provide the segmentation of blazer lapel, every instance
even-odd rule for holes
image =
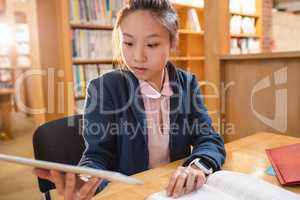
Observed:
[[[170,124],[175,123],[177,117],[182,108],[182,89],[176,73],[176,70],[174,66],[171,62],[168,62],[167,64],[169,76],[171,87],[173,91],[173,95],[170,98]]]
[[[170,62],[169,61],[167,65],[170,79],[170,81],[171,87],[173,91],[173,95],[170,98],[170,130],[169,135],[170,135],[169,139],[169,143],[170,157],[171,161],[173,161],[175,156],[173,155],[174,149],[173,151],[174,148],[173,144],[175,143],[173,142],[176,137],[175,136],[177,133],[175,128],[173,131],[172,127],[176,127],[178,126],[173,126],[173,124],[176,124],[176,120],[178,116],[178,113],[181,112],[182,108],[182,102],[183,98],[182,88],[178,79],[178,75],[177,77],[175,66]]]
[[[128,72],[128,77],[129,77],[127,81],[128,81],[129,93],[131,101],[130,103],[133,114],[137,122],[138,130],[141,130],[144,138],[145,144],[148,144],[147,125],[146,120],[146,116],[143,99],[140,91],[139,84],[139,83],[136,77],[130,72]]]

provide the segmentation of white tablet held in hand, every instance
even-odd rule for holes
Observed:
[[[65,164],[63,164],[52,162],[37,160],[21,157],[8,155],[4,154],[0,154],[0,161],[5,161],[34,167],[38,168],[47,169],[52,170],[50,169],[57,170],[63,172],[69,172],[79,174],[89,175],[93,177],[97,177],[111,181],[117,181],[130,184],[134,184],[138,185],[143,184],[143,181],[136,179],[120,173],[111,171],[95,169],[91,168],[82,167]]]

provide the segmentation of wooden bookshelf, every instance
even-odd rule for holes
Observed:
[[[79,29],[94,30],[113,30],[113,26],[104,25],[92,24],[86,24],[80,23],[82,24],[76,23],[70,23],[70,27],[73,29]]]
[[[251,39],[259,42],[259,44],[258,51],[252,52],[253,51],[249,51],[249,53],[259,53],[261,50],[262,38],[262,0],[256,0],[256,13],[252,14],[245,13],[241,12],[236,12],[229,10],[229,19],[228,24],[230,24],[230,21],[231,17],[235,16],[239,16],[243,18],[251,18],[255,20],[255,32],[254,34],[244,33],[242,32],[238,34],[230,33],[230,37],[229,40],[230,46],[232,45],[230,41],[234,40],[238,41],[239,45],[242,40],[247,40]],[[230,50],[233,48],[231,47],[229,52],[233,53],[234,51]],[[229,7],[229,2],[231,1],[228,1],[228,5]],[[230,32],[230,27],[229,30]]]
[[[196,74],[199,81],[204,81],[205,79],[204,73],[205,67],[205,59],[204,40],[206,32],[205,15],[205,10],[206,12],[205,5],[203,7],[196,5],[171,1],[175,8],[179,17],[179,39],[177,51],[173,53],[171,57],[171,61],[175,63],[176,66],[185,70],[192,73]],[[196,31],[189,26],[189,18],[188,13],[191,8],[195,10],[197,14],[201,29],[200,31]]]
[[[194,31],[186,29],[181,29],[180,31],[179,29],[179,34],[187,34],[198,35],[202,36],[201,35],[203,36],[204,35],[204,31],[199,31],[201,32],[195,31]]]
[[[78,96],[80,97],[75,97],[75,100],[78,100],[76,101],[81,100],[85,100],[85,96]]]
[[[261,16],[258,14],[248,14],[240,12],[234,12],[230,11],[230,14],[233,15],[237,15],[245,17],[259,18]]]
[[[261,36],[252,34],[231,34],[231,38],[255,38],[259,39]]]

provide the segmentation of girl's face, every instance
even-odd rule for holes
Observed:
[[[163,70],[169,58],[171,47],[170,38],[169,33],[165,27],[163,26],[151,15],[150,11],[146,11],[138,10],[140,11],[135,11],[127,15],[122,21],[120,25],[120,38],[122,50],[122,56],[123,60],[127,66],[135,75],[138,79],[148,81],[160,85]]]

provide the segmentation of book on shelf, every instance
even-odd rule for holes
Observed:
[[[192,30],[196,32],[201,32],[201,26],[198,16],[196,9],[192,8],[187,10],[187,28],[190,30]]]
[[[258,39],[250,38],[243,38],[241,39],[237,38],[233,38],[232,40],[231,38],[230,49],[230,53],[233,54],[240,54],[255,53],[259,53],[260,51],[260,42]]]
[[[0,68],[11,68],[11,62],[9,57],[7,56],[0,56]]]
[[[20,67],[30,67],[31,65],[31,61],[30,57],[29,57],[25,55],[19,55],[17,58],[17,66]]]
[[[84,104],[85,100],[84,99],[86,95],[86,88],[88,84],[91,80],[103,75],[104,74],[114,70],[114,66],[111,64],[99,64],[101,65],[93,64],[91,64],[87,65],[73,65],[74,86],[74,89],[75,97],[80,98],[75,101],[76,107],[76,112],[82,114],[84,108]]]
[[[256,0],[241,0],[241,12],[245,14],[256,14]]]
[[[233,34],[248,34],[255,35],[256,33],[256,22],[255,18],[251,17],[244,17],[237,15],[233,15],[230,19],[230,33]]]
[[[85,66],[85,77],[87,82],[88,82],[93,79],[97,78],[99,75],[100,70],[98,66],[98,65],[93,64],[89,64]]]
[[[242,17],[238,15],[235,15],[231,17],[230,20],[230,33],[233,34],[241,34],[242,18]]]
[[[70,12],[70,21],[73,23],[84,23],[93,24],[110,25],[114,24],[114,22],[116,18],[117,11],[123,6],[123,0],[69,0]]]
[[[112,59],[113,55],[112,40],[112,31],[108,30],[87,30],[75,29],[77,30],[72,30],[72,34],[73,54],[73,58],[82,59]]]
[[[200,199],[211,200],[265,200],[269,199],[278,200],[300,200],[300,195],[289,191],[260,179],[253,176],[242,173],[222,170],[214,173],[208,176],[206,183],[198,190],[191,193],[187,194],[177,199],[184,200]],[[146,200],[169,200],[174,199],[167,196],[165,191],[151,194]]]
[[[75,97],[78,97],[85,96],[86,90],[86,83],[85,79],[84,70],[82,65],[73,65],[73,73],[74,87]]]
[[[256,0],[230,0],[229,7],[230,12],[235,13],[250,14],[255,15],[256,13]]]
[[[17,43],[21,43],[24,42],[22,43],[26,42],[25,43],[30,41],[29,25],[24,23],[25,24],[18,23],[17,25],[16,23],[15,38]]]
[[[3,69],[0,68],[0,83],[3,82],[8,82],[12,80],[12,77],[11,70]]]
[[[257,39],[252,38],[248,38],[248,46],[247,46],[249,54],[250,53],[259,53],[260,51],[260,41]]]
[[[99,76],[101,76],[114,70],[114,69],[113,65],[109,64],[102,64],[100,67],[100,71]]]
[[[103,75],[104,74],[109,72],[113,70],[114,68],[112,64],[101,64],[99,65],[95,64],[81,65],[77,64],[79,65],[73,65],[73,73],[74,87],[75,97],[85,97],[86,93],[86,88],[88,84],[91,80]]]
[[[18,67],[30,67],[31,65],[31,60],[29,56],[24,54],[21,54],[17,56],[17,64],[15,69],[18,69]],[[12,69],[10,57],[6,56],[7,57],[3,56],[0,56],[0,69],[3,68],[1,69],[5,68],[6,70],[11,69]]]
[[[241,12],[241,7],[240,0],[230,0],[229,4],[229,8],[230,12],[238,13]]]
[[[78,114],[83,114],[84,110],[85,100],[83,99],[78,99],[80,100],[76,100],[75,105],[76,109],[75,107],[75,112]]]
[[[6,82],[11,81],[12,78],[11,73],[11,66],[12,68],[9,52],[9,47],[8,45],[4,45],[0,43],[0,83],[2,82]],[[2,84],[1,83],[1,88],[3,88]]]
[[[30,43],[29,45],[30,40],[30,36],[29,25],[26,23],[18,23],[16,24],[15,35],[16,46],[17,60],[17,67],[29,67],[31,66],[30,49]]]
[[[241,27],[242,33],[247,34],[255,34],[256,32],[255,22],[255,18],[248,17],[244,17],[242,18]]]
[[[125,2],[124,0],[113,0],[115,1],[111,1],[112,7],[112,24],[115,24],[116,19],[117,15],[117,14],[122,7],[124,6]]]
[[[238,39],[231,39],[230,44],[230,53],[233,54],[241,54],[241,50],[238,42]]]
[[[27,43],[18,43],[20,44],[16,44],[16,50],[17,54],[22,55],[29,55],[30,53],[30,45]]]

